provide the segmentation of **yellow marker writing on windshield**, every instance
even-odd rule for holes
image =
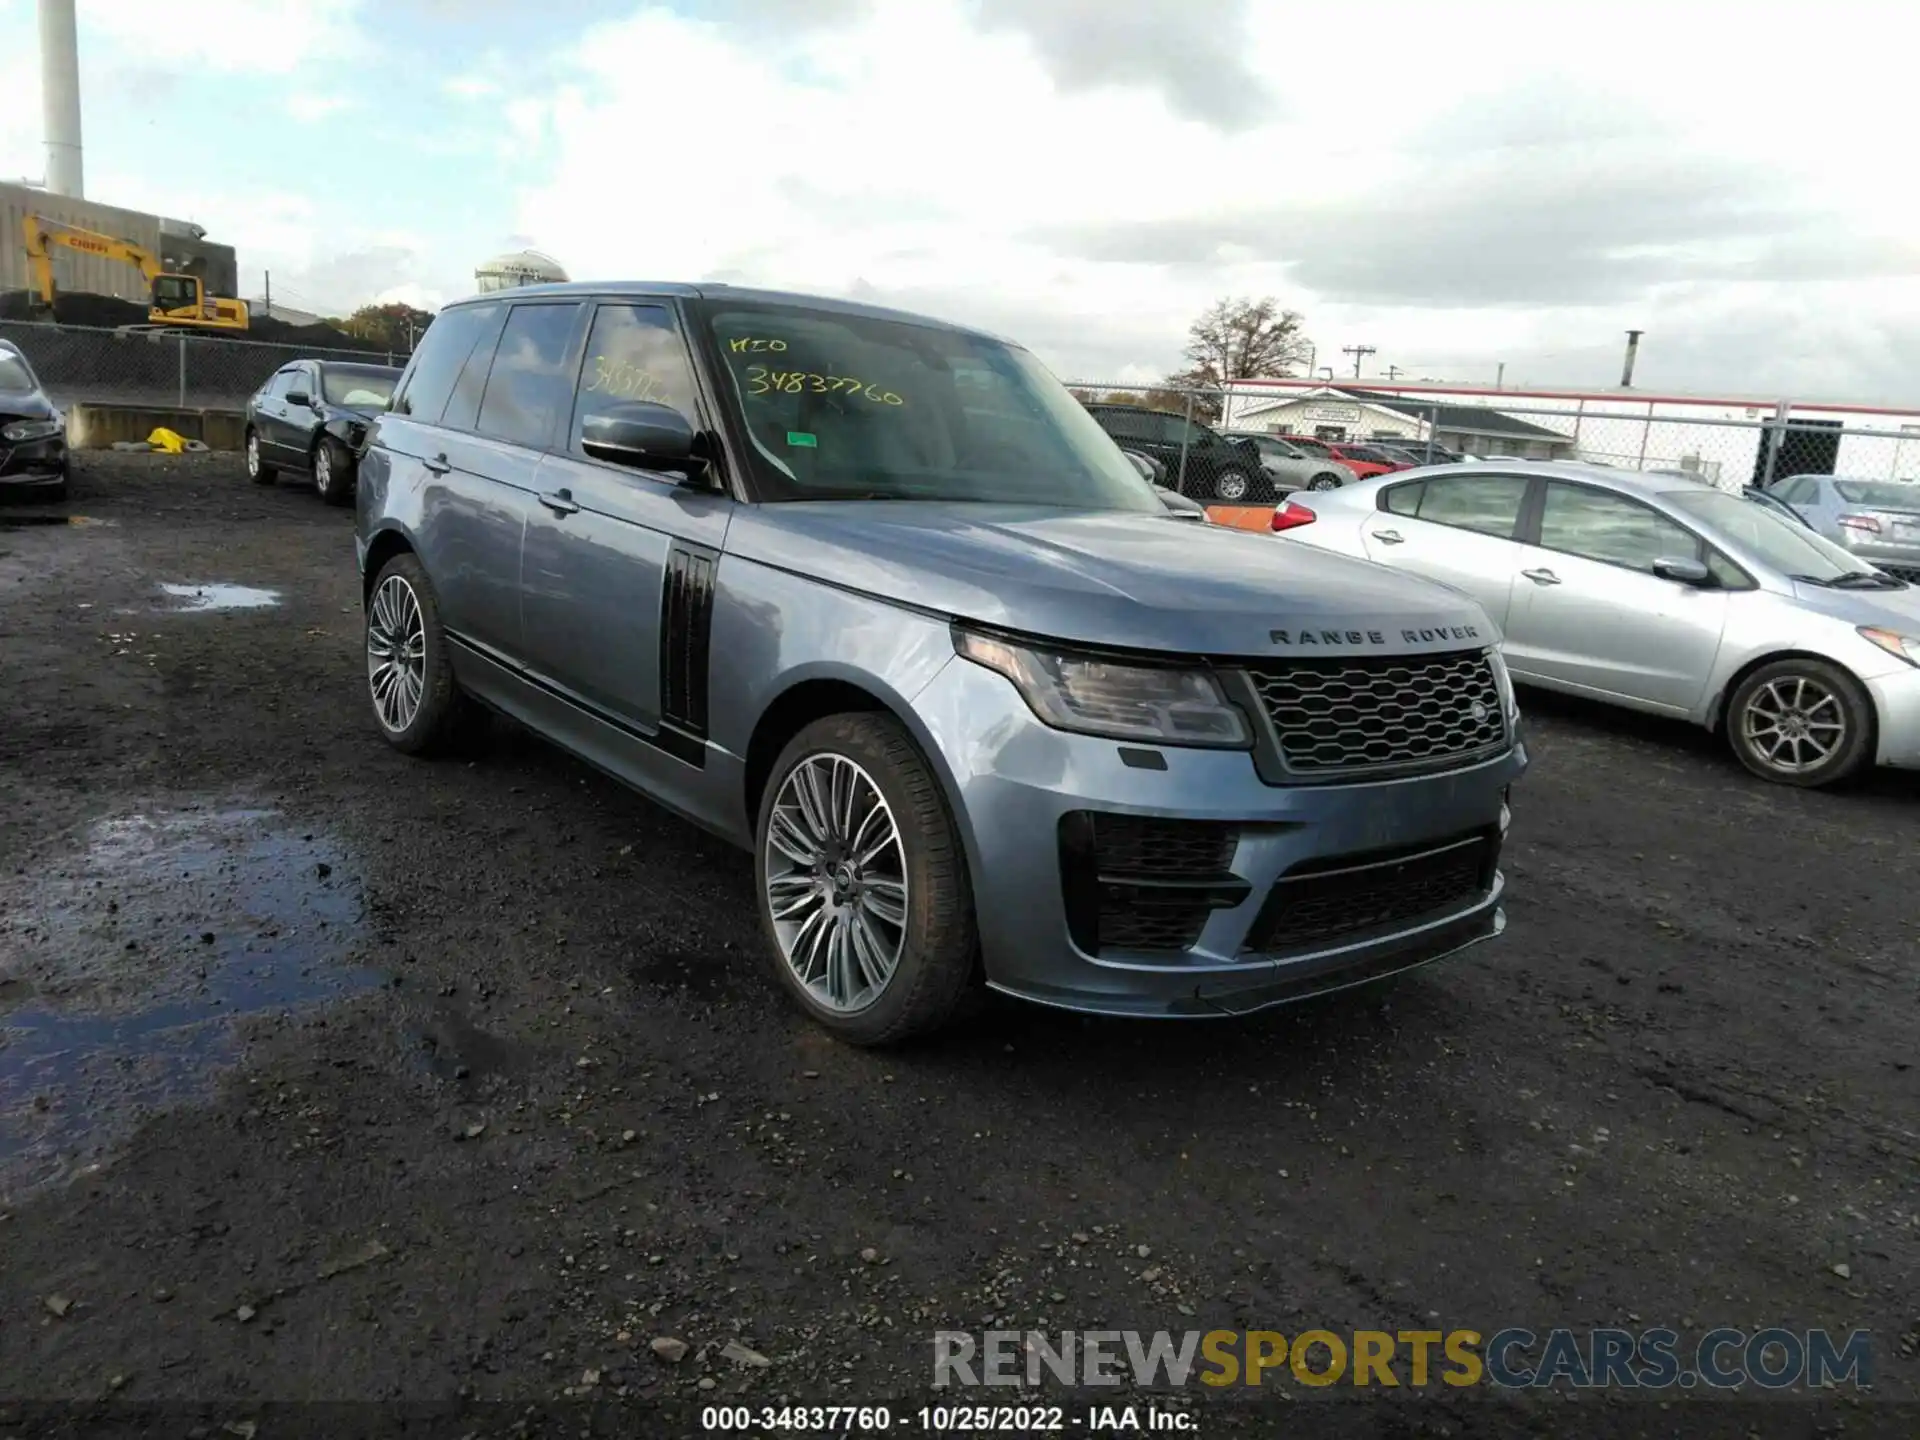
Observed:
[[[768,352],[785,352],[788,347],[784,340],[746,336],[733,338],[728,341],[730,351],[737,353]]]
[[[901,406],[906,403],[902,397],[874,383],[864,382],[855,377],[827,375],[808,371],[774,371],[760,365],[752,365],[747,368],[748,395],[755,396],[771,393],[799,394],[804,393],[829,394],[841,393],[858,395],[875,404]]]

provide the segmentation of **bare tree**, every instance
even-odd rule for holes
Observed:
[[[1191,323],[1185,352],[1190,367],[1167,378],[1170,388],[1189,390],[1216,390],[1233,380],[1280,377],[1290,374],[1293,366],[1308,359],[1313,347],[1302,331],[1303,316],[1299,312],[1281,309],[1274,298],[1222,298]],[[1211,420],[1218,417],[1221,403],[1217,395],[1195,395],[1195,414]]]

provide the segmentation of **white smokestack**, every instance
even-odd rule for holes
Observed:
[[[45,142],[47,149],[47,189],[55,195],[84,198],[80,89],[74,0],[39,0],[39,13]]]

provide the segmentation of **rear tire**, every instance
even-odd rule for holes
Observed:
[[[249,427],[245,436],[245,453],[247,472],[254,484],[269,485],[273,483],[277,473],[274,467],[265,462],[257,431]]]
[[[1312,491],[1318,491],[1322,492],[1334,490],[1341,487],[1342,482],[1339,476],[1329,471],[1313,476],[1309,482],[1307,488]]]
[[[1848,779],[1872,761],[1875,743],[1874,709],[1864,688],[1849,672],[1829,662],[1810,658],[1788,658],[1759,667],[1737,687],[1727,707],[1725,731],[1734,754],[1749,771],[1770,782],[1806,788],[1832,785]]]
[[[938,781],[903,726],[889,714],[853,713],[825,717],[802,729],[776,760],[761,798],[755,848],[760,919],[771,962],[783,987],[810,1018],[843,1041],[862,1046],[888,1045],[940,1029],[959,1013],[977,977],[977,929],[963,849]]]
[[[370,590],[364,619],[370,704],[383,737],[396,749],[419,757],[443,754],[460,747],[475,731],[479,710],[456,684],[448,641],[440,621],[434,591],[418,558],[409,553],[396,556],[381,569]]]
[[[1224,503],[1234,504],[1246,501],[1252,492],[1253,482],[1246,472],[1236,468],[1226,468],[1217,473],[1213,482],[1213,489],[1216,499]]]
[[[316,492],[325,504],[337,507],[346,505],[352,498],[352,457],[343,445],[331,437],[323,436],[316,447],[313,460],[313,472]]]

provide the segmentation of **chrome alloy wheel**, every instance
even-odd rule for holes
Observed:
[[[317,449],[314,459],[314,472],[316,489],[321,496],[327,496],[331,491],[333,479],[328,445],[324,442]]]
[[[879,998],[895,971],[905,942],[908,896],[904,847],[894,816],[871,776],[857,763],[838,753],[815,753],[796,765],[781,785],[766,832],[764,866],[766,899],[784,963],[817,1003],[836,1013],[862,1010]]]
[[[416,716],[424,693],[426,671],[424,622],[417,597],[403,576],[394,574],[382,580],[375,593],[368,616],[366,638],[369,685],[377,717],[385,729],[396,734],[405,731]]]
[[[260,446],[257,433],[249,432],[246,438],[246,466],[250,479],[259,477],[261,463]]]
[[[1784,774],[1801,774],[1821,767],[1842,749],[1847,739],[1848,719],[1841,699],[1819,680],[1802,676],[1784,675],[1765,684],[1749,698],[1741,719],[1744,737],[1755,756],[1766,766]]]

